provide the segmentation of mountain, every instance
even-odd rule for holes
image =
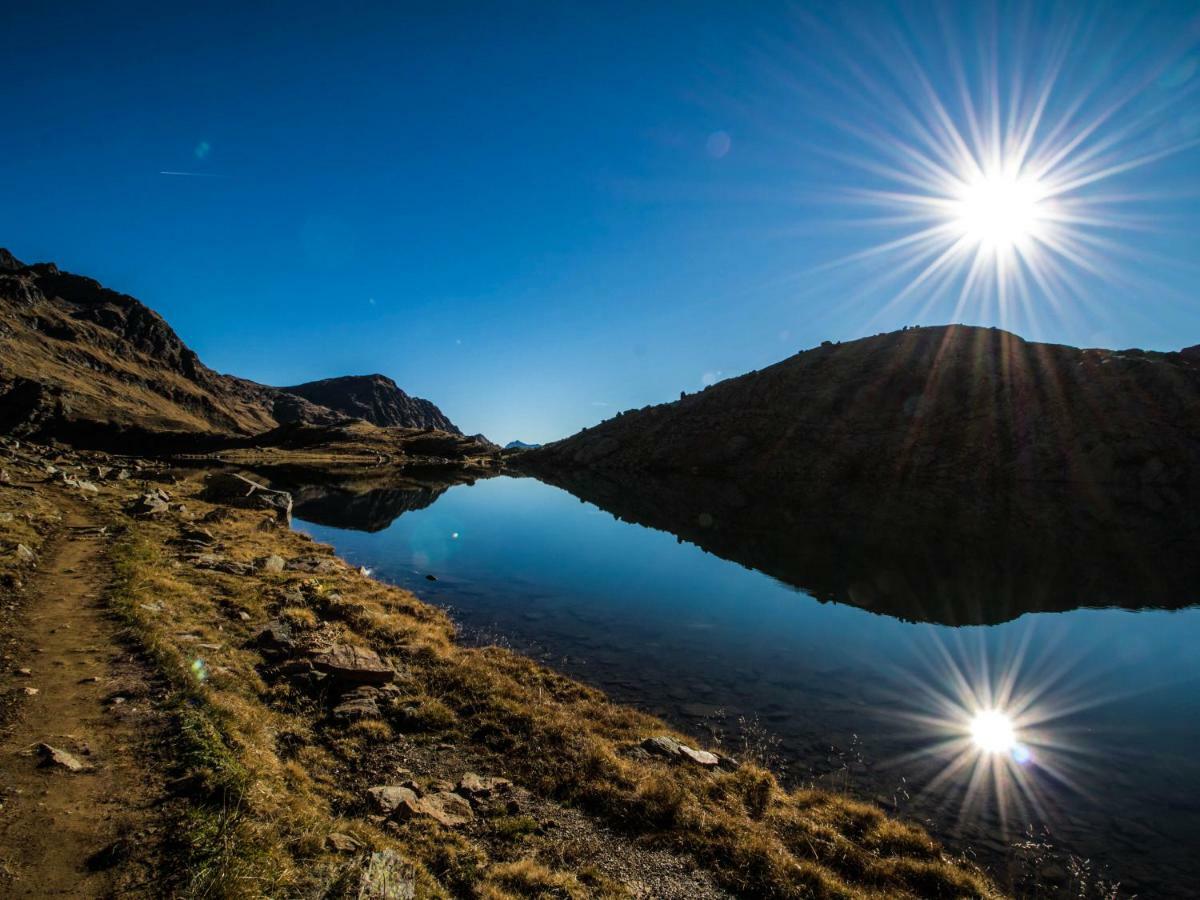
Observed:
[[[767,368],[727,380],[675,402],[625,413],[522,457],[541,467],[589,467],[601,470],[709,474],[766,486],[775,483],[969,483],[975,488],[1028,481],[1171,487],[1200,474],[1200,347],[1166,353],[1137,350],[1111,351],[1029,342],[1002,330],[953,325],[913,328],[840,344],[827,342]]]
[[[358,376],[341,376],[278,389],[351,417],[363,419],[378,426],[434,429],[458,435],[463,433],[431,401],[412,397],[399,388],[393,380],[380,374]]]
[[[510,450],[527,450],[538,449],[542,447],[542,444],[532,443],[528,443],[518,440],[514,440],[505,445],[503,449]]]
[[[383,376],[347,379],[351,387],[341,393],[321,386],[323,382],[299,386],[298,390],[328,397],[335,409],[295,393],[216,372],[206,367],[161,316],[134,298],[106,288],[89,278],[63,272],[51,263],[26,265],[0,248],[0,431],[115,450],[201,450],[232,438],[246,438],[295,424],[330,427],[345,423],[352,414],[396,418],[407,408],[423,427],[447,427],[459,433],[431,403],[410,398]],[[357,387],[369,383],[368,392]]]

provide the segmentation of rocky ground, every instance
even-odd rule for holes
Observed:
[[[5,648],[0,683],[6,701],[0,775],[5,817],[0,829],[0,872],[7,895],[128,895],[434,897],[973,897],[999,894],[971,864],[950,857],[922,832],[834,792],[783,790],[768,771],[696,748],[653,718],[613,705],[603,695],[498,647],[461,647],[446,616],[404,591],[381,584],[288,526],[292,498],[226,471],[198,470],[8,441],[0,450],[0,570]]]

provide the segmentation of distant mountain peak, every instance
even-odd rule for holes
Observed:
[[[389,377],[378,374],[330,379],[283,390],[209,370],[158,313],[133,297],[106,288],[93,279],[62,272],[52,263],[25,265],[6,250],[0,249],[0,431],[59,439],[83,445],[144,450],[152,446],[197,446],[201,438],[217,440],[262,434],[289,424],[335,425],[352,416],[373,423],[462,433],[429,401],[407,396]]]
[[[367,375],[339,376],[278,389],[350,416],[363,419],[376,425],[416,428],[429,428],[461,435],[461,430],[431,401],[411,396],[398,387],[393,379],[381,374],[376,373]]]

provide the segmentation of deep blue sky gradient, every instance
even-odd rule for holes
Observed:
[[[1065,312],[1007,320],[1026,336],[1079,344],[1171,348],[1200,342],[1196,287],[1200,178],[1200,28],[1196,3],[1020,5],[629,3],[176,3],[26,4],[3,12],[6,82],[0,142],[0,244],[28,261],[50,260],[138,297],[162,313],[211,367],[281,385],[338,374],[379,371],[438,403],[461,427],[500,439],[552,440],[625,408],[667,400],[716,378],[763,366],[816,343],[948,318],[945,307],[922,310],[921,295],[883,311],[895,292],[872,266],[820,267],[890,236],[832,192],[872,182],[847,156],[879,154],[843,126],[879,128],[890,100],[853,90],[853,68],[901,65],[911,50],[939,92],[953,93],[948,47],[976,66],[982,41],[998,40],[1000,78],[1037,74],[1048,37],[1075,26],[1051,107],[1064,110],[1079,96],[1096,111],[1135,84],[1134,95],[1095,136],[1118,133],[1130,155],[1166,148],[1178,151],[1103,184],[1109,191],[1134,195],[1139,227],[1112,233],[1129,250],[1119,276],[1095,278]],[[995,311],[980,307],[965,320],[997,324]]]

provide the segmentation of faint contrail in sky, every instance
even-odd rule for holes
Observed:
[[[160,175],[171,176],[199,177],[206,178],[223,178],[228,176],[216,173],[191,172],[181,171],[168,171],[164,170],[159,172]]]

